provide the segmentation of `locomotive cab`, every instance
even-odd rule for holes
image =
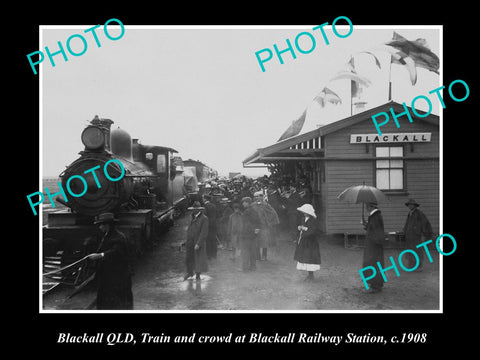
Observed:
[[[155,194],[157,198],[157,202],[163,207],[171,206],[173,203],[172,198],[169,194],[170,187],[169,184],[171,180],[172,170],[170,166],[172,154],[175,150],[166,147],[143,145],[135,141],[133,146],[137,148],[132,152],[135,154],[134,161],[140,163],[144,163],[153,175],[150,178],[150,185],[149,189],[151,193]],[[172,175],[176,175],[174,171]]]

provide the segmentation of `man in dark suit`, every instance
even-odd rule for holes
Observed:
[[[253,200],[249,197],[244,197],[242,200],[242,205],[244,209],[242,216],[243,225],[240,240],[242,267],[241,271],[256,270],[257,246],[257,236],[260,231],[261,223],[260,219],[256,211],[251,206]]]
[[[201,280],[200,274],[208,270],[206,247],[206,241],[208,233],[208,219],[202,212],[203,208],[198,201],[195,201],[188,210],[193,210],[191,220],[187,230],[186,249],[186,263],[187,273],[184,278],[185,281],[195,273],[196,275],[196,280]]]
[[[376,267],[379,261],[383,269],[384,263],[384,250],[383,245],[385,238],[384,225],[382,215],[375,202],[371,202],[366,204],[367,211],[370,213],[367,221],[364,225],[366,231],[365,246],[363,257],[363,267],[371,266]],[[368,280],[367,282],[369,286],[368,292],[373,293],[381,291],[383,287],[384,281],[381,273],[377,272],[376,276]]]
[[[205,209],[204,213],[208,219],[208,235],[206,241],[206,253],[209,260],[217,257],[217,207],[211,201],[211,195],[204,195],[204,205]]]
[[[98,216],[94,222],[104,234],[97,249],[96,253],[90,254],[88,259],[100,261],[96,272],[97,290],[97,296],[96,303],[97,309],[133,309],[133,297],[131,289],[131,273],[127,243],[127,240],[124,234],[116,229],[114,224],[117,221],[112,213],[103,213]]]
[[[416,270],[421,271],[423,267],[424,251],[417,251],[416,245],[422,243],[431,238],[432,234],[432,228],[428,219],[422,211],[417,208],[420,206],[414,199],[409,199],[405,204],[410,210],[407,217],[405,225],[403,230],[405,235],[406,249],[414,250],[417,254],[419,259],[419,263]],[[413,269],[416,265],[416,261],[415,256],[409,253],[407,259],[408,265],[407,263],[408,268]]]

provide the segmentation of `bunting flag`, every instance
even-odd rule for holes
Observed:
[[[354,57],[352,55],[347,65],[347,69],[339,72],[329,81],[337,80],[346,79],[351,81],[351,96],[352,98],[357,96],[359,92],[359,86],[363,86],[367,87],[371,85],[371,81],[367,78],[358,74],[355,69],[354,61]],[[376,62],[379,60],[375,56]],[[379,66],[379,61],[378,64]]]
[[[355,96],[356,98],[359,93],[359,88],[358,83],[352,80],[350,83],[351,83],[351,94],[350,99],[352,104],[353,103],[353,99]],[[355,68],[354,60],[354,56],[352,54],[349,61],[347,64],[347,67],[351,73],[356,73]]]
[[[345,70],[339,72],[329,81],[345,79],[351,81],[351,94],[352,98],[358,95],[360,86],[365,86],[367,87],[371,85],[371,81],[367,78],[358,74],[355,69],[353,56],[351,56],[349,61]],[[292,121],[291,125],[287,128],[277,141],[281,141],[300,134],[305,122],[307,110],[307,108],[297,120]],[[337,104],[342,103],[341,98],[333,91],[329,88],[325,86],[322,91],[312,100],[317,102],[322,108],[328,103]],[[363,51],[360,53],[365,53],[373,57],[378,68],[382,68],[380,62],[376,56],[371,51]]]
[[[298,135],[302,129],[305,122],[306,114],[307,109],[305,109],[302,115],[296,120],[292,121],[291,125],[286,130],[276,142],[281,141],[288,138]]]
[[[372,52],[368,51],[363,51],[359,53],[365,53],[370,55],[374,58],[376,66],[380,69],[381,69],[381,64],[379,60]]]
[[[417,79],[417,73],[415,63],[413,59],[407,56],[408,57],[403,57],[399,54],[394,52],[395,53],[391,53],[391,62],[394,64],[399,64],[405,66],[409,74],[410,80],[413,86],[414,84],[415,86]]]
[[[367,78],[356,73],[347,71],[340,71],[336,76],[331,79],[332,80],[347,79],[355,82],[359,84],[360,85],[366,86],[370,86],[371,85],[371,81]]]
[[[415,85],[417,78],[416,67],[424,68],[437,74],[439,74],[439,57],[430,50],[425,39],[420,38],[413,41],[408,40],[402,36],[395,32],[394,31],[392,40],[386,43],[387,49],[392,56],[392,63],[406,66],[409,72],[412,85]]]
[[[320,93],[313,100],[320,104],[322,108],[326,105],[326,101],[335,104],[342,103],[341,99],[337,94],[327,87],[324,87]]]
[[[375,54],[370,51],[362,51],[355,54],[360,54],[364,53],[369,55],[373,57],[375,61],[376,66],[380,69],[381,69],[381,64],[379,60]],[[351,56],[349,61],[347,64],[347,68],[348,70],[356,73],[354,62],[354,55],[352,55]]]

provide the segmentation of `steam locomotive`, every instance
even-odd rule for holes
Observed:
[[[56,264],[62,267],[75,261],[90,252],[95,251],[92,239],[99,236],[94,220],[97,215],[107,212],[113,212],[118,220],[117,228],[125,234],[128,240],[132,258],[142,253],[150,248],[162,232],[173,224],[174,217],[185,209],[189,202],[181,166],[176,166],[176,150],[167,147],[143,145],[136,139],[132,140],[129,134],[121,128],[111,129],[113,121],[96,116],[84,130],[80,136],[85,149],[79,153],[80,157],[68,166],[60,175],[62,187],[66,188],[67,181],[74,175],[83,175],[87,184],[86,191],[83,196],[69,198],[67,203],[57,196],[56,201],[69,208],[49,213],[47,221],[43,228],[43,240],[44,258],[56,258]],[[117,159],[123,166],[125,173],[121,180],[112,182],[100,171],[96,173],[96,177],[84,175],[88,170],[99,166],[103,168],[108,161],[109,172],[113,177],[114,172],[122,170],[117,161],[112,163],[111,159]],[[73,193],[81,193],[85,184],[76,177],[67,184]],[[71,282],[78,283],[82,275],[69,273]],[[48,263],[48,259],[43,262]]]

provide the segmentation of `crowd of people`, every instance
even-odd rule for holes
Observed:
[[[240,182],[236,181],[214,182],[209,183],[189,208],[191,215],[184,243],[186,251],[185,261],[186,267],[185,281],[195,277],[198,282],[202,279],[200,274],[207,272],[209,261],[216,258],[218,247],[231,250],[231,260],[241,259],[239,271],[246,272],[256,271],[257,261],[267,261],[268,248],[276,245],[279,231],[288,231],[288,237],[297,243],[292,257],[297,261],[296,269],[307,272],[306,282],[314,279],[314,272],[320,270],[321,259],[318,227],[316,220],[317,216],[306,183],[293,184],[278,184],[267,177],[255,180],[245,179]],[[95,222],[104,234],[96,251],[88,256],[91,260],[100,262],[97,273],[97,309],[133,309],[133,300],[127,250],[126,236],[116,229],[114,213],[105,213],[98,216]],[[382,214],[375,201],[367,203],[368,218],[364,223],[366,237],[363,259],[363,266],[384,265],[383,243],[385,236]],[[404,227],[406,248],[415,250],[417,245],[433,234],[429,220],[419,208],[420,204],[412,198],[405,203],[409,210]],[[379,272],[375,277],[368,280],[369,292],[374,293],[382,290],[384,280]],[[417,260],[419,272],[423,265],[423,257],[408,259],[410,268],[414,267],[409,263]]]
[[[312,194],[306,182],[291,183],[279,182],[271,178],[265,177],[256,180],[230,181],[220,183],[214,182],[205,187],[201,201],[196,201],[191,209],[195,211],[192,218],[204,210],[206,220],[204,223],[206,228],[204,236],[199,236],[191,243],[187,243],[187,248],[204,249],[206,260],[216,258],[217,247],[226,248],[232,251],[231,259],[235,261],[237,250],[240,250],[241,266],[240,271],[251,271],[256,269],[256,261],[267,261],[268,248],[276,245],[280,231],[285,231],[288,238],[297,242],[293,257],[297,262],[297,269],[308,272],[305,281],[313,281],[314,272],[320,270],[321,259],[319,243],[319,233],[315,210],[312,204]],[[364,222],[364,228],[366,232],[363,259],[363,266],[384,265],[384,249],[385,233],[382,214],[376,202],[368,202],[366,205],[369,216]],[[413,199],[409,199],[405,204],[410,209],[403,230],[406,248],[414,250],[417,245],[432,235],[431,224],[423,212],[417,208],[421,205]],[[382,291],[384,279],[380,273],[368,281],[369,285],[368,292],[373,293]],[[194,258],[187,250],[187,272],[185,280],[193,276],[191,264]],[[423,265],[422,255],[417,260],[410,256],[407,260],[410,269],[416,265],[412,262],[419,261],[417,271],[422,271]],[[196,272],[196,279],[201,279],[200,275],[201,271]],[[204,271],[208,268],[203,266]]]
[[[316,221],[308,219],[316,218],[315,211],[311,203],[312,197],[307,183],[302,181],[295,183],[276,180],[265,176],[254,180],[247,178],[209,181],[201,187],[200,195],[190,208],[192,216],[187,232],[186,249],[186,280],[194,276],[197,280],[201,279],[200,274],[208,269],[208,260],[216,258],[218,248],[231,250],[230,260],[236,261],[238,253],[241,261],[240,272],[255,271],[257,261],[267,261],[269,248],[277,245],[279,231],[286,231],[289,237],[298,243],[294,258],[299,262],[297,268],[308,272],[307,280],[312,280],[314,271],[320,269],[320,252],[316,238],[317,232]]]
[[[202,185],[199,192],[200,196],[196,200],[203,204],[206,201],[211,202],[217,207],[216,216],[220,225],[227,222],[227,216],[231,214],[236,203],[242,209],[242,199],[248,197],[258,203],[261,195],[263,204],[268,204],[277,214],[279,223],[278,227],[287,232],[294,237],[297,235],[297,228],[300,218],[297,208],[306,203],[312,204],[312,192],[307,180],[303,179],[295,181],[289,177],[282,177],[264,176],[256,179],[241,177],[234,179],[219,179],[208,181]],[[224,235],[221,228],[220,238]]]

